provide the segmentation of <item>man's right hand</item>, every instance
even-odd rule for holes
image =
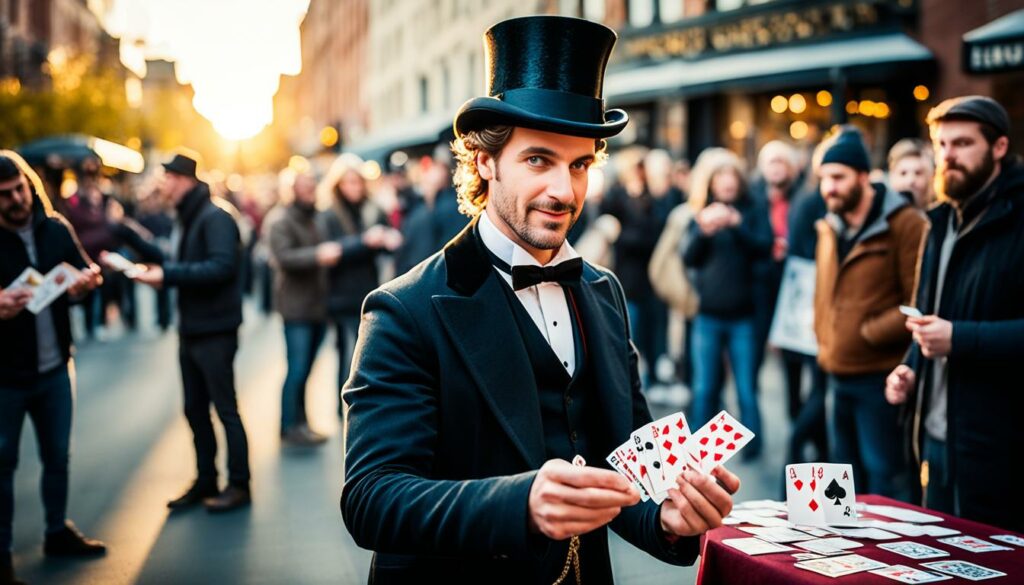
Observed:
[[[335,266],[341,258],[342,252],[342,246],[336,242],[325,242],[318,245],[316,249],[316,260],[318,265],[325,267]]]
[[[640,495],[626,479],[614,471],[592,467],[578,467],[558,458],[546,462],[540,469],[532,485],[528,501],[530,531],[540,533],[556,541],[564,540],[572,536],[588,533],[607,524],[619,514],[622,508],[634,505],[640,501]]]
[[[904,403],[913,389],[916,380],[916,376],[913,370],[907,366],[901,364],[895,368],[891,374],[886,378],[885,397],[890,404],[897,405]]]
[[[0,319],[11,319],[21,312],[32,298],[32,290],[25,288],[19,288],[14,290],[10,290],[0,289]]]

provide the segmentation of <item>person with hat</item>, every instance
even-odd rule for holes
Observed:
[[[927,118],[935,155],[937,205],[927,212],[932,226],[924,245],[915,300],[922,317],[907,319],[906,327],[913,333],[913,343],[903,363],[895,368],[887,379],[886,396],[892,404],[906,404],[911,442],[927,507],[1024,533],[1024,503],[1013,495],[1013,487],[1024,481],[1017,450],[1024,441],[1024,427],[1016,420],[1024,409],[1024,397],[1018,383],[1024,337],[1024,216],[1024,169],[1018,156],[1010,152],[1010,120],[1005,109],[991,97],[967,96],[946,100],[931,110]]]
[[[69,488],[69,452],[75,396],[72,334],[69,306],[70,298],[81,298],[102,283],[100,270],[84,251],[68,221],[53,209],[40,178],[17,153],[0,149],[0,585],[22,585],[15,576],[12,560],[14,501],[14,479],[25,416],[32,420],[42,465],[41,494],[45,512],[45,537],[43,551],[46,556],[71,557],[98,557],[107,553],[104,543],[84,536],[66,517]],[[30,311],[28,305],[34,294],[28,288],[12,285],[30,266],[45,276],[63,263],[71,264],[78,273],[65,294],[60,295],[39,311]]]
[[[159,191],[176,209],[182,234],[175,259],[151,266],[134,279],[153,287],[178,287],[180,361],[184,394],[184,413],[193,432],[198,476],[184,494],[168,503],[170,509],[179,509],[203,503],[210,512],[226,511],[248,505],[250,501],[248,447],[246,433],[237,408],[233,364],[238,345],[238,329],[242,322],[242,295],[240,281],[241,247],[236,210],[223,200],[212,198],[208,185],[197,177],[198,154],[182,151],[165,164]],[[219,488],[216,462],[217,445],[210,414],[211,401],[224,428],[228,447],[228,486],[222,492]]]
[[[826,217],[817,221],[816,282],[814,297],[814,327],[819,347],[818,362],[829,378],[832,406],[830,446],[832,462],[852,464],[856,488],[862,493],[879,494],[906,501],[911,498],[909,464],[901,447],[898,408],[885,402],[885,376],[900,362],[911,340],[899,306],[911,304],[919,247],[928,220],[899,193],[869,181],[870,160],[860,132],[847,126],[827,141],[815,170],[820,180],[819,189],[828,210]]]
[[[601,81],[616,35],[602,24],[556,16],[533,16],[502,21],[485,32],[488,92],[463,104],[455,118],[456,186],[461,207],[473,220],[443,250],[366,297],[351,376],[342,394],[347,405],[346,479],[341,498],[342,517],[356,544],[374,551],[370,582],[612,583],[607,528],[664,562],[690,565],[698,555],[699,534],[718,526],[729,512],[740,480],[720,466],[707,476],[686,472],[663,503],[643,502],[634,487],[604,464],[606,455],[652,418],[643,397],[622,287],[612,273],[583,261],[565,239],[582,208],[589,167],[603,157],[604,140],[622,130],[628,121],[625,111],[604,109]],[[588,466],[570,464],[579,455]]]

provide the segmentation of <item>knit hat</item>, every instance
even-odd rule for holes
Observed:
[[[929,125],[944,120],[970,120],[988,124],[994,128],[1002,136],[1008,136],[1010,132],[1010,119],[1004,107],[995,100],[986,96],[973,95],[947,99],[931,109],[926,120]]]
[[[820,164],[838,163],[848,166],[859,172],[869,172],[871,167],[869,155],[862,136],[859,130],[851,126],[844,126],[839,133],[832,138],[832,142],[825,151]]]

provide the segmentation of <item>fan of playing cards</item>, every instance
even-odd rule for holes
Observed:
[[[607,456],[608,463],[638,488],[643,501],[651,499],[660,504],[666,497],[669,489],[677,487],[676,478],[688,467],[702,473],[709,473],[715,466],[724,464],[754,438],[754,434],[726,412],[722,411],[692,435],[685,417],[682,413],[671,414],[648,424],[634,431],[629,439]]]

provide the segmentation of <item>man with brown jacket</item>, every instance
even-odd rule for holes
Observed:
[[[275,271],[274,302],[284,322],[287,359],[287,372],[282,391],[281,420],[281,438],[286,443],[294,445],[314,445],[323,443],[327,438],[309,428],[305,406],[305,386],[327,328],[326,300],[327,288],[325,267],[336,265],[341,256],[341,246],[336,242],[324,242],[315,225],[316,180],[311,174],[300,173],[291,180],[283,180],[282,190],[293,195],[292,203],[275,208],[268,219],[267,238]]]
[[[870,160],[859,131],[849,128],[832,137],[816,170],[820,179],[820,191],[830,213],[817,223],[818,241],[816,250],[815,329],[819,345],[818,362],[828,374],[832,398],[831,436],[832,462],[852,464],[857,490],[906,500],[910,498],[910,466],[905,460],[898,420],[898,408],[887,403],[884,394],[886,375],[901,361],[911,339],[898,306],[912,304],[918,249],[928,220],[901,195],[869,180]]]

